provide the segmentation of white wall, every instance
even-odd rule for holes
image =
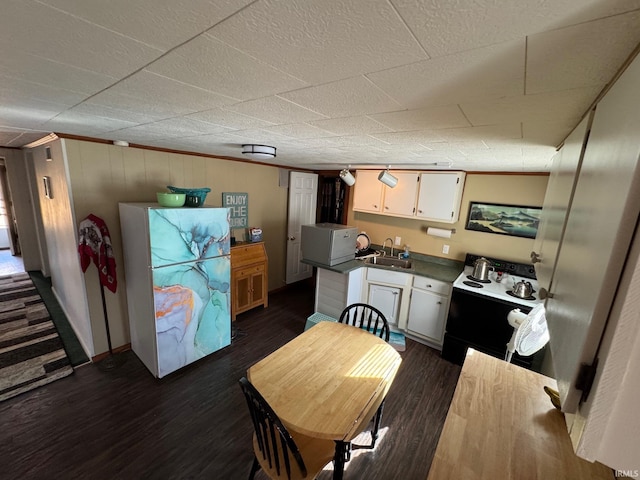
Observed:
[[[53,291],[85,350],[92,357],[95,353],[91,324],[87,304],[84,282],[77,252],[76,220],[71,209],[72,197],[68,187],[68,173],[63,148],[63,140],[55,140],[50,143],[37,147],[32,150],[38,200],[44,228]],[[51,178],[52,199],[46,198],[42,179],[45,175]],[[53,160],[47,161],[45,153],[45,146],[51,147]]]

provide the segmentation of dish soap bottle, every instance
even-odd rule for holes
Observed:
[[[411,248],[407,245],[405,245],[404,250],[404,251],[402,254],[402,258],[404,259],[408,259],[410,255],[410,251],[409,248]]]

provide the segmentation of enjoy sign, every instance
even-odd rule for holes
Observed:
[[[222,206],[230,209],[230,228],[244,228],[248,227],[248,193],[226,192],[222,192]]]

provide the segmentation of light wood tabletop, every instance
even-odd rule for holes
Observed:
[[[554,408],[543,390],[544,385],[556,389],[555,380],[469,348],[429,473],[428,480],[473,479],[477,480],[574,479],[588,480],[613,479],[613,471],[600,463],[591,463],[575,455],[562,413]]]
[[[340,323],[320,322],[248,369],[247,378],[261,393],[278,415],[286,427],[309,436],[347,442],[364,430],[389,390],[401,362],[401,358],[397,351],[385,341],[364,330]]]

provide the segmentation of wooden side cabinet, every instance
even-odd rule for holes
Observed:
[[[260,305],[268,307],[268,261],[263,242],[240,244],[231,248],[231,283],[232,289],[231,293],[232,303],[231,315],[234,322],[237,315]]]

